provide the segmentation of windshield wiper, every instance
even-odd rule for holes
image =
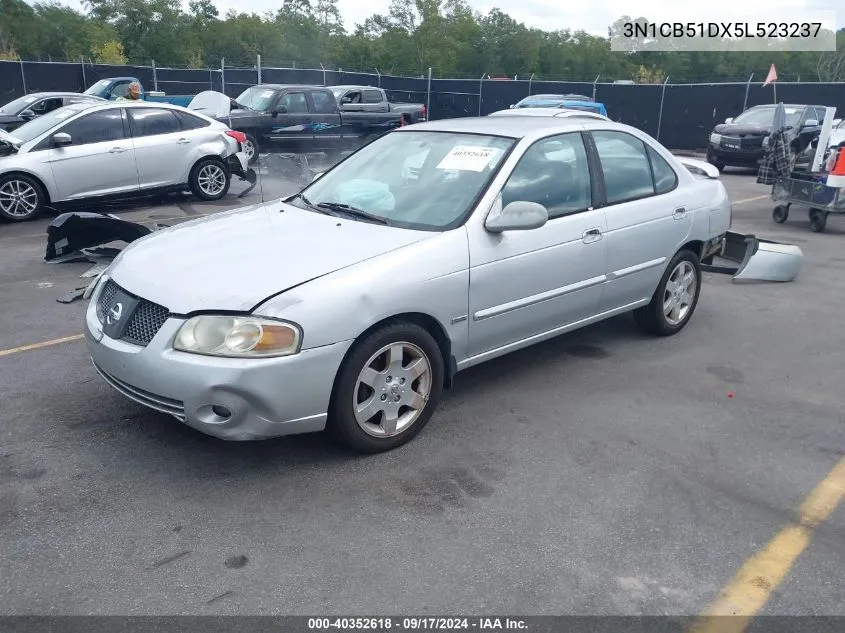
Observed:
[[[351,216],[383,225],[390,226],[390,221],[380,216],[375,215],[354,207],[345,204],[332,202],[322,202],[315,205],[317,208],[326,209],[331,211],[340,212]]]
[[[305,195],[301,193],[297,193],[284,201],[287,202],[292,201],[298,199],[302,201],[310,210],[327,215],[336,217],[339,215],[333,212],[326,208],[321,208],[320,206],[316,205],[309,200]]]

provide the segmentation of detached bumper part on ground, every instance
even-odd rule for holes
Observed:
[[[780,243],[759,238],[753,235],[744,235],[733,232],[727,232],[722,251],[715,257],[736,263],[736,266],[725,266],[712,264],[703,264],[702,269],[706,271],[733,275],[733,283],[740,282],[766,281],[773,282],[790,282],[797,278],[803,264],[803,253],[797,245]]]

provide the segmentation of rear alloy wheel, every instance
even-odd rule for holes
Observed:
[[[208,158],[198,162],[192,170],[189,183],[192,193],[203,200],[210,201],[220,200],[228,192],[230,184],[230,173],[220,160]]]
[[[0,217],[10,222],[21,222],[35,219],[40,213],[46,201],[46,196],[43,189],[37,181],[25,175],[11,175],[0,178]]]
[[[636,322],[647,333],[658,336],[669,336],[677,333],[687,324],[697,305],[701,287],[701,269],[698,256],[692,251],[682,250],[673,257],[656,290],[650,303],[634,312]]]
[[[342,442],[354,450],[366,453],[376,453],[396,448],[413,438],[429,420],[439,400],[443,384],[443,359],[437,343],[427,331],[416,324],[400,322],[384,326],[357,342],[338,374],[332,398],[329,427]]]

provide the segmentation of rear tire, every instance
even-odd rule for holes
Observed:
[[[701,267],[698,255],[691,250],[681,250],[671,260],[649,304],[634,311],[634,318],[639,327],[649,334],[656,336],[670,336],[678,333],[686,326],[693,314],[698,302],[701,286]]]
[[[231,175],[227,167],[218,158],[204,158],[197,162],[191,171],[189,179],[189,185],[193,194],[204,201],[216,201],[225,196],[229,189],[231,181]]]
[[[10,222],[21,222],[34,220],[40,215],[48,201],[48,197],[42,185],[36,179],[24,174],[10,174],[0,177],[0,218]]]
[[[327,428],[335,438],[353,450],[362,453],[376,453],[390,450],[403,445],[419,433],[431,417],[440,399],[444,381],[444,365],[441,351],[436,341],[428,331],[414,323],[400,321],[382,326],[356,342],[339,370],[333,389]]]

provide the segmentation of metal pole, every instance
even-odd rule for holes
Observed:
[[[212,92],[214,88],[213,81],[213,71],[210,67],[209,70],[209,88]]]
[[[776,81],[773,82],[773,87],[774,103],[777,104],[777,96]]]
[[[325,86],[327,85],[326,78],[326,70],[323,64],[321,62],[320,64],[323,76],[323,86]]]
[[[657,132],[656,138],[659,142],[661,128],[662,124],[662,117],[666,86],[669,79],[668,74],[663,83],[661,95],[660,108],[659,112]]]
[[[24,94],[27,94],[27,89],[26,84],[24,67],[24,63],[22,59],[19,59],[20,65],[20,69],[22,81],[22,85]]]
[[[381,85],[381,74],[377,67],[375,69],[378,76],[378,86],[380,89]]]
[[[154,91],[158,91],[157,71],[156,66],[154,59],[151,61],[152,65],[153,83]]]
[[[482,108],[483,83],[486,73],[484,73],[481,77],[479,85],[479,93],[478,116],[481,116]]]
[[[83,88],[86,89],[88,88],[87,83],[85,68],[84,56],[80,56],[80,60],[82,73],[83,84]]]
[[[257,55],[257,79],[258,79],[257,83],[260,84],[262,83],[262,74],[261,55]]]
[[[754,76],[753,73],[749,76],[749,78],[747,82],[744,102],[742,111],[744,112],[746,110],[749,91],[750,88],[750,84]]]
[[[431,115],[430,104],[431,91],[432,73],[432,69],[433,68],[429,67],[428,72],[427,90],[426,107],[427,116],[430,120]]]
[[[597,84],[597,83],[600,77],[600,75],[598,75],[594,81],[593,83],[593,87],[592,98],[594,102],[596,98]]]
[[[225,58],[221,58],[221,92],[225,94]]]
[[[532,85],[533,80],[536,73],[532,73],[529,79],[528,84],[528,93],[529,97],[531,95]]]

